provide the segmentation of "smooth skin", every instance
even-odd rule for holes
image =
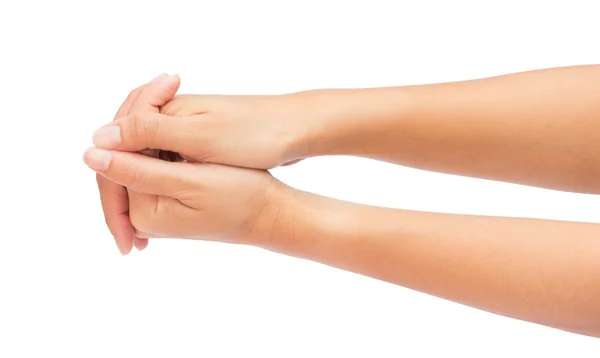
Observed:
[[[113,217],[128,204],[132,232],[122,232],[107,219],[112,234],[142,238],[173,237],[214,240],[255,245],[281,253],[301,257],[387,281],[484,310],[577,333],[600,337],[600,224],[544,220],[445,214],[381,208],[339,201],[293,189],[275,179],[265,169],[314,156],[338,154],[363,156],[418,168],[583,193],[600,193],[600,66],[578,66],[534,71],[469,81],[406,87],[346,90],[320,90],[273,96],[179,95],[161,105],[147,99],[133,111],[100,129],[93,137],[95,146],[87,151],[83,160],[112,186],[100,186],[106,217]],[[175,151],[183,155],[189,163],[171,163],[137,153],[151,148]],[[125,187],[130,193],[129,199],[110,192]],[[153,85],[146,93],[159,93],[162,87]]]
[[[148,238],[136,238],[135,229],[129,217],[129,200],[132,193],[127,191],[126,188],[108,180],[97,173],[96,177],[101,197],[102,208],[105,214],[105,220],[114,238],[118,248],[123,255],[128,254],[134,246],[141,251],[148,246]],[[124,116],[136,113],[149,113],[158,112],[160,106],[164,104],[174,96],[180,86],[180,79],[177,75],[169,76],[165,74],[161,74],[148,83],[133,90],[128,96],[115,115],[115,120]],[[157,154],[149,150],[144,153],[151,156]]]

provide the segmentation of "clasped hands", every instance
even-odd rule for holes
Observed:
[[[305,114],[310,106],[309,92],[286,95],[270,96],[176,95],[181,78],[164,74],[131,92],[117,113],[114,121],[97,130],[93,136],[94,146],[84,153],[84,162],[96,172],[106,222],[122,255],[128,254],[134,246],[141,250],[147,246],[149,238],[170,237],[213,240],[258,245],[268,245],[273,236],[272,232],[282,225],[280,218],[294,196],[294,190],[271,176],[267,169],[301,160],[309,155],[304,141],[310,134],[309,119]],[[187,162],[171,162],[157,159],[156,150],[175,151],[185,158]]]
[[[276,96],[234,96],[200,95],[176,96],[180,77],[163,75],[133,91],[118,111],[116,119],[93,134],[94,147],[86,152],[83,160],[96,171],[106,220],[121,252],[126,255],[134,246],[143,250],[151,237],[168,237],[203,239],[248,244],[309,259],[494,312],[570,331],[600,337],[599,315],[598,224],[421,212],[360,205],[314,195],[288,187],[271,176],[268,169],[313,156],[342,154],[361,156],[422,169],[585,193],[599,193],[599,150],[589,143],[597,143],[599,76],[599,66],[574,66],[453,83],[385,88],[341,90],[316,90]],[[179,153],[186,161],[174,162],[157,159],[157,149]]]

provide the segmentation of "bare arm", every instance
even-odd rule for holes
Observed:
[[[315,155],[346,154],[369,157],[431,170],[495,179],[565,190],[600,194],[600,65],[543,70],[458,83],[375,89],[310,91],[286,96],[184,96],[167,103],[162,114],[129,116],[116,122],[120,129],[119,144],[96,135],[95,144],[126,152],[153,148],[176,151],[192,160],[244,167],[269,168],[292,160]],[[524,219],[468,216],[386,209],[341,202],[283,187],[269,198],[265,210],[261,209],[246,242],[360,273],[492,312],[579,333],[600,337],[600,225],[595,224]],[[178,221],[164,219],[164,232],[177,236]],[[199,200],[204,203],[220,203],[224,200]],[[191,168],[192,163],[179,164],[178,168]],[[140,178],[153,178],[152,170]],[[216,189],[230,180],[219,180]],[[213,208],[203,208],[202,212],[213,213]],[[194,224],[207,220],[187,220]],[[193,236],[212,237],[191,232]]]
[[[388,209],[348,203],[293,190],[271,205],[264,216],[277,219],[262,220],[255,230],[272,239],[265,247],[271,250],[316,261],[404,286],[413,289],[495,313],[600,338],[600,226],[595,224],[527,219],[456,215]]]
[[[428,170],[499,180],[575,192],[600,193],[600,65],[590,65],[541,70],[461,82],[415,86],[350,90],[323,90],[303,92],[310,105],[306,118],[315,118],[303,140],[301,150],[303,156],[338,154],[364,156]]]

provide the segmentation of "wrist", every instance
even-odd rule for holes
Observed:
[[[402,119],[408,116],[415,103],[415,96],[411,94],[410,87],[390,87],[386,88],[348,89],[325,89],[300,92],[292,94],[298,112],[303,114],[297,119],[302,123],[297,132],[291,149],[296,159],[327,155],[350,155],[367,156],[381,152],[390,141],[394,141]]]
[[[335,150],[336,147],[337,137],[341,134],[331,127],[339,119],[335,112],[341,108],[339,101],[343,101],[343,97],[339,94],[337,90],[325,90],[319,89],[293,93],[286,96],[291,100],[291,106],[298,115],[294,117],[293,141],[291,141],[288,151],[288,157],[294,159],[302,159],[319,156],[326,155]]]
[[[270,219],[263,222],[261,232],[262,239],[257,246],[276,252],[292,256],[321,261],[322,257],[336,248],[340,243],[349,238],[348,230],[353,231],[352,218],[357,205],[321,196],[284,186],[282,190],[273,198]]]

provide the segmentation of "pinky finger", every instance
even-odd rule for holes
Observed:
[[[134,246],[140,251],[144,250],[147,246],[148,246],[149,242],[148,238],[142,238],[137,236],[137,233],[136,236],[134,240]]]

